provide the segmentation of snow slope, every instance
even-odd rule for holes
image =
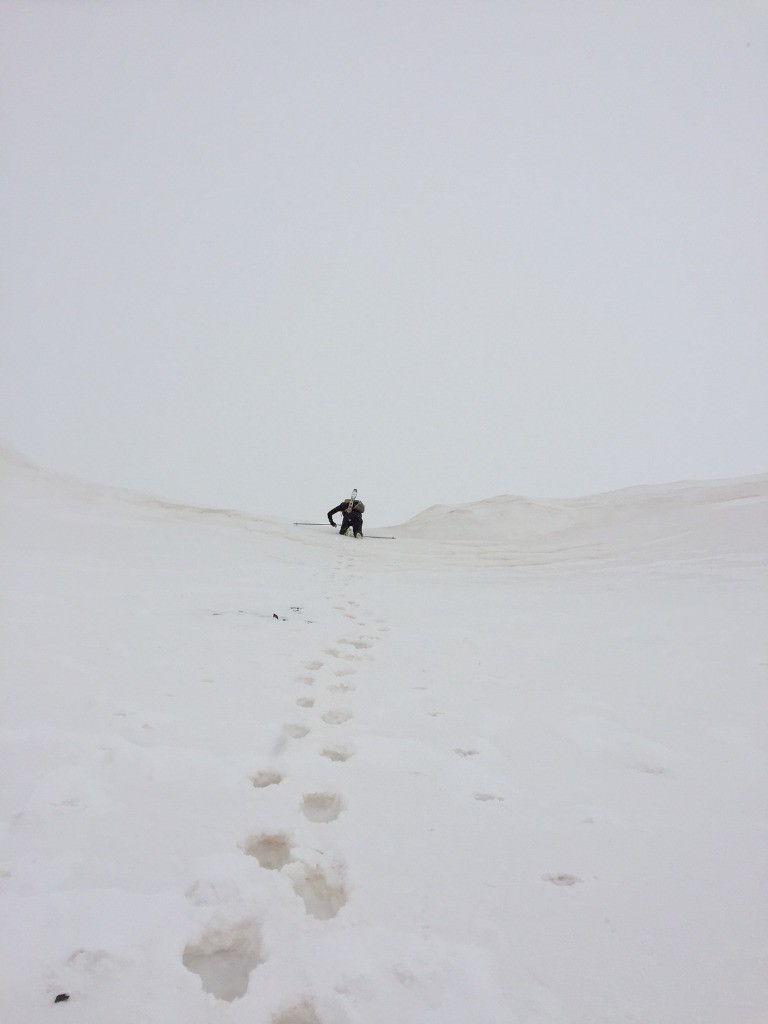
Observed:
[[[23,1024],[65,1019],[84,1024],[640,1024],[764,1024],[768,1019],[768,831],[766,819],[768,478],[637,489],[575,501],[537,502],[506,496],[453,509],[436,507],[395,529],[397,542],[347,540],[325,528],[300,527],[229,511],[205,510],[61,479],[1,450],[0,501],[3,573],[3,654],[0,1020]]]

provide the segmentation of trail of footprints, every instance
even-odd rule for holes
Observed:
[[[247,836],[240,846],[244,854],[255,859],[261,869],[279,874],[289,884],[308,916],[320,922],[333,919],[347,903],[346,871],[343,859],[318,847],[334,836],[328,829],[347,809],[343,796],[331,790],[305,791],[297,808],[307,823],[319,829],[312,848],[295,845],[290,835],[281,830],[266,830]],[[300,742],[310,736],[315,722],[332,738],[319,750],[319,755],[341,766],[355,756],[354,746],[344,742],[344,727],[354,719],[354,713],[342,700],[356,690],[357,663],[362,661],[386,627],[376,638],[368,635],[341,638],[323,652],[323,656],[307,661],[295,679],[298,689],[292,699],[302,719],[285,723],[282,728],[284,739]],[[264,961],[259,922],[249,917],[225,927],[211,927],[198,941],[185,947],[182,963],[200,977],[203,989],[221,1000],[231,1001],[245,996],[252,971]],[[270,1024],[323,1024],[314,1004],[305,998],[273,1014]],[[285,780],[282,772],[267,768],[250,777],[256,791],[278,786]],[[359,616],[357,602],[347,601],[335,608],[361,630],[369,628]],[[580,880],[573,875],[544,876],[555,885],[570,885]],[[473,797],[480,802],[503,802],[503,798],[492,793],[476,792]],[[455,748],[454,753],[461,758],[472,758],[480,752],[470,748]],[[330,699],[327,703],[314,687],[320,678]],[[193,891],[187,894],[195,902],[208,903],[208,899]]]
[[[325,658],[316,658],[305,663],[295,682],[301,689],[294,698],[294,705],[304,713],[303,720],[284,723],[283,733],[289,740],[302,741],[312,733],[312,722],[305,716],[310,715],[340,734],[321,748],[320,756],[342,765],[355,755],[353,746],[343,741],[343,727],[354,719],[354,712],[334,699],[357,690],[352,678],[357,671],[353,664],[362,660],[377,638],[362,635],[356,638],[343,638],[324,651]],[[319,849],[295,848],[291,836],[282,831],[266,830],[247,837],[241,845],[244,854],[254,858],[263,870],[279,873],[289,883],[307,915],[319,921],[331,920],[345,906],[348,897],[343,859]],[[259,922],[245,918],[227,928],[211,928],[198,942],[188,945],[183,954],[183,965],[199,975],[204,990],[225,1001],[241,998],[247,990],[251,973],[263,960]],[[344,798],[336,792],[320,790],[304,792],[299,809],[307,823],[326,829],[345,811]],[[272,1024],[322,1024],[315,1006],[305,999],[272,1016]],[[280,771],[268,769],[256,773],[250,781],[257,791],[280,785],[285,779]],[[332,677],[325,682],[325,690],[333,696],[327,707],[323,699],[307,692],[323,671]],[[335,609],[362,628],[366,627],[359,617],[357,602],[348,601]],[[332,837],[318,833],[318,842]]]

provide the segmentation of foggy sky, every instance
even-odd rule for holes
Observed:
[[[765,5],[738,1],[325,2],[6,0],[0,7],[2,107],[2,366],[0,435],[43,465],[94,480],[289,519],[319,518],[355,486],[367,504],[370,522],[398,522],[434,503],[475,500],[502,493],[570,496],[640,483],[749,474],[768,470],[767,201],[768,18]]]

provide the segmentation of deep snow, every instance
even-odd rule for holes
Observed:
[[[764,1024],[768,1019],[768,834],[766,808],[768,656],[768,478],[642,488],[573,501],[539,502],[506,496],[455,508],[436,507],[393,529],[398,541],[346,540],[330,530],[199,508],[61,479],[3,449],[0,458],[3,579],[3,654],[0,1020],[17,1024],[65,1020],[86,1024],[659,1024]]]

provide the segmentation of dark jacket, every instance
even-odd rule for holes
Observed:
[[[353,514],[361,520],[365,507],[363,502],[357,500],[353,502],[348,499],[344,499],[340,504],[326,514],[331,525],[336,526],[333,517],[337,512],[342,512],[343,516],[342,523],[348,523]]]

